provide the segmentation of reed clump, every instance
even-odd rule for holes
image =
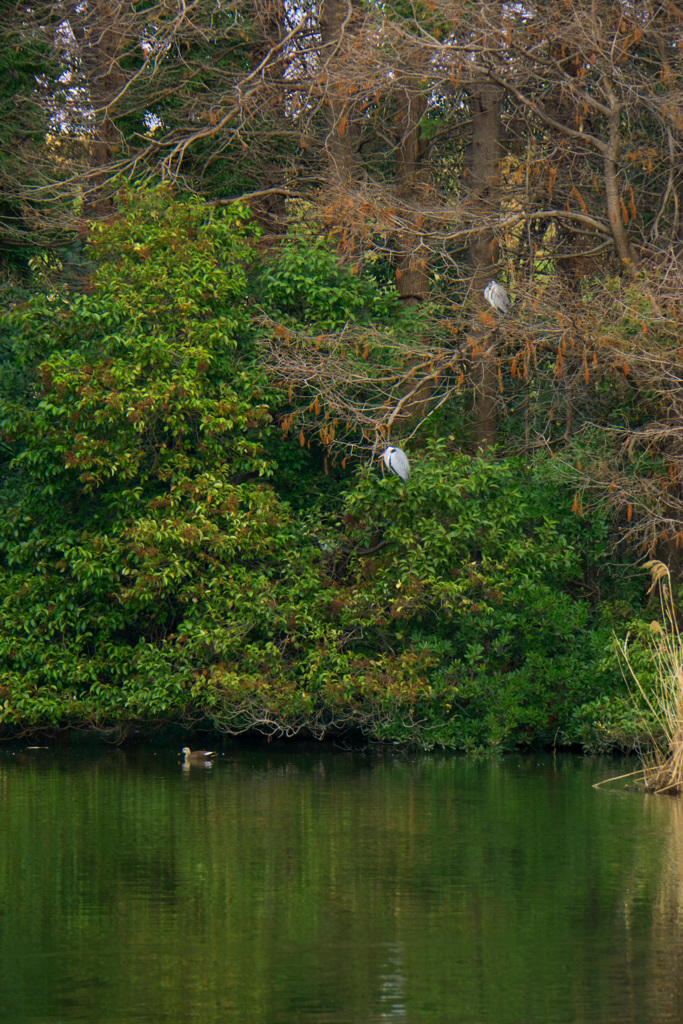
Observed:
[[[683,792],[683,645],[672,590],[670,572],[662,562],[654,560],[644,565],[651,572],[652,583],[650,591],[657,590],[659,597],[662,623],[655,621],[651,623],[650,647],[654,665],[655,682],[653,687],[644,688],[629,657],[628,638],[618,647],[626,670],[624,674],[627,682],[632,679],[656,723],[656,728],[642,715],[643,733],[649,737],[641,756],[644,788],[649,792],[675,794]],[[643,707],[633,694],[637,707]]]

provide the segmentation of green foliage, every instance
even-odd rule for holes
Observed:
[[[617,750],[629,752],[649,743],[649,732],[657,727],[655,720],[646,707],[635,707],[629,695],[614,693],[595,698],[574,709],[560,735],[560,742],[579,744],[588,752],[601,753]]]
[[[35,150],[43,145],[48,127],[48,109],[51,105],[44,102],[46,93],[56,88],[61,73],[54,50],[49,46],[43,33],[30,28],[25,19],[26,12],[9,0],[0,0],[0,142],[0,266],[20,275],[26,271],[26,251],[40,233],[35,209],[41,205],[31,193],[40,176],[35,169]]]
[[[413,454],[411,484],[363,472],[331,514],[321,512],[315,496],[294,515],[274,487],[304,469],[270,433],[277,397],[267,388],[253,342],[249,303],[255,230],[239,203],[218,211],[160,188],[121,190],[119,218],[93,230],[88,252],[92,273],[80,294],[43,276],[40,290],[10,310],[3,326],[20,386],[5,387],[0,406],[1,441],[8,451],[0,507],[0,718],[7,726],[159,720],[203,721],[225,731],[323,732],[351,728],[390,742],[472,749],[583,739],[587,728],[575,709],[621,691],[620,674],[602,658],[614,623],[596,597],[603,588],[630,597],[614,570],[607,569],[608,523],[596,515],[588,525],[572,512],[572,499],[550,463],[467,456],[443,440]],[[360,311],[360,299],[371,301],[367,280],[343,272],[326,246],[312,245],[320,260],[320,290],[312,292],[320,322]],[[278,259],[278,271],[265,267],[262,295],[294,265]],[[390,309],[380,295],[373,316]]]
[[[367,478],[347,498],[345,509],[346,545],[353,550],[345,570],[344,585],[331,589],[329,599],[349,637],[351,646],[366,658],[365,676],[404,707],[380,732],[384,737],[407,740],[417,727],[433,742],[469,748],[485,745],[514,745],[528,740],[551,742],[576,706],[619,684],[618,674],[604,669],[600,662],[611,628],[598,609],[578,596],[585,587],[588,567],[596,565],[604,544],[605,524],[597,521],[592,532],[572,520],[570,495],[557,484],[550,486],[548,466],[534,472],[520,462],[468,457],[436,442],[416,463],[408,489],[394,479]],[[565,504],[564,523],[556,513],[562,498]]]
[[[262,297],[269,310],[324,330],[336,330],[348,323],[384,320],[396,314],[400,304],[395,290],[388,286],[380,286],[375,276],[359,263],[353,268],[344,265],[332,245],[322,237],[314,235],[304,227],[298,227],[278,250],[276,258],[266,261],[261,277]]]
[[[263,481],[273,472],[262,446],[271,422],[263,382],[251,362],[246,337],[244,261],[250,256],[246,211],[236,205],[215,215],[203,203],[178,200],[168,189],[122,192],[120,218],[96,229],[90,245],[94,268],[87,292],[73,295],[64,288],[49,288],[7,314],[16,364],[33,378],[24,398],[4,397],[0,411],[1,436],[14,453],[3,486],[0,532],[2,626],[0,652],[7,722],[57,722],[74,713],[93,718],[115,715],[152,716],[184,705],[209,660],[236,651],[255,624],[269,621],[273,578],[280,575],[281,555],[292,546],[289,516]]]

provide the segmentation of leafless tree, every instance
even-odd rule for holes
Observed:
[[[317,437],[341,458],[359,444],[371,448],[393,432],[414,433],[424,419],[457,401],[471,409],[472,444],[500,441],[512,416],[523,422],[519,443],[552,447],[579,443],[588,428],[603,429],[603,473],[591,470],[594,485],[619,498],[628,520],[646,523],[647,537],[675,536],[683,516],[676,503],[681,415],[678,402],[683,174],[683,8],[677,2],[606,0],[578,3],[550,0],[518,6],[487,0],[471,4],[442,0],[408,10],[343,0],[292,5],[288,0],[212,0],[140,6],[125,1],[67,3],[39,8],[16,7],[13,30],[43,31],[63,60],[64,82],[41,102],[51,109],[59,144],[45,145],[43,173],[12,178],[18,202],[53,193],[84,199],[87,216],[107,215],[109,183],[121,172],[167,177],[221,201],[244,195],[277,244],[289,221],[302,216],[333,239],[348,266],[367,256],[394,269],[397,292],[405,304],[435,303],[436,315],[410,342],[396,341],[389,356],[382,338],[358,328],[284,343],[281,324],[262,324],[270,371],[291,399],[288,426]],[[515,298],[511,313],[500,320],[483,303],[483,288],[495,275]],[[615,395],[632,410],[618,431],[605,407]],[[663,471],[644,473],[647,460]]]

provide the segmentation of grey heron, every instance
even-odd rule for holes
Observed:
[[[510,300],[504,288],[498,282],[491,280],[486,287],[484,291],[484,296],[489,304],[495,309],[502,313],[506,313],[510,307]]]
[[[408,458],[402,450],[392,446],[388,446],[383,454],[383,460],[386,467],[390,472],[398,476],[404,483],[410,479],[410,471]]]

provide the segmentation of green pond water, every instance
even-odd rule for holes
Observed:
[[[18,744],[0,746],[0,1020],[5,1024],[234,1024],[361,1024],[394,1020],[416,1024],[579,1024],[664,1024],[683,1020],[683,801],[626,792],[622,784],[594,790],[592,783],[628,768],[617,761],[531,755],[476,761],[441,755],[356,754],[310,746],[227,747],[212,768],[181,768],[176,748],[160,746],[126,751],[94,746],[29,751]]]

